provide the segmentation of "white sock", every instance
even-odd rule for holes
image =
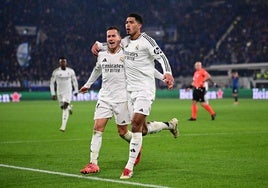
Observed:
[[[98,161],[99,153],[102,143],[102,136],[103,132],[98,131],[94,131],[91,142],[90,151],[90,163],[97,164],[98,164]]]
[[[129,159],[125,168],[126,168],[132,171],[134,166],[135,161],[140,151],[142,144],[142,133],[140,132],[135,132],[137,133],[132,133],[132,138],[130,142],[129,149],[130,147],[129,154]]]
[[[69,117],[69,113],[68,109],[63,109],[62,112],[62,124],[60,129],[63,130],[65,130],[67,125],[67,122]]]
[[[68,110],[72,110],[73,105],[68,105],[67,109],[68,107]]]
[[[132,136],[132,132],[128,130],[128,131],[125,135],[121,136],[121,137],[129,143],[130,143]]]
[[[151,134],[156,133],[162,131],[160,130],[170,129],[169,124],[168,122],[163,122],[151,121],[153,122],[148,122],[147,125],[148,133],[146,134]]]

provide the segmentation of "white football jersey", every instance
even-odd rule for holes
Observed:
[[[124,67],[124,56],[123,51],[120,47],[120,50],[114,54],[110,53],[108,50],[100,52],[99,51],[98,58],[98,59],[95,67],[92,72],[90,77],[84,87],[90,88],[92,84],[96,81],[99,76],[102,75],[102,84],[101,88],[99,92],[99,99],[105,101],[114,103],[125,102],[127,101],[126,80],[125,72]]]
[[[53,71],[52,76],[50,82],[50,87],[51,95],[55,95],[55,91],[54,87],[55,81],[57,85],[57,93],[58,95],[62,95],[72,93],[72,86],[74,86],[74,92],[77,93],[78,93],[78,84],[74,70],[68,67],[67,66],[65,70],[63,70],[59,67]]]
[[[138,39],[134,40],[130,40],[129,36],[123,38],[121,44],[124,49],[126,73],[127,89],[129,91],[149,90],[155,92],[155,65],[154,60],[157,60],[161,65],[164,73],[171,73],[171,69],[168,60],[155,41],[155,40],[150,37],[145,33],[141,33]]]

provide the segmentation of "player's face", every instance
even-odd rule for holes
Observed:
[[[140,32],[141,28],[142,25],[138,22],[136,20],[134,17],[127,17],[125,24],[126,31],[128,35],[133,36]]]
[[[201,63],[196,63],[195,65],[195,69],[198,70],[202,68],[202,67]]]
[[[121,36],[120,38],[119,34],[116,29],[111,29],[113,30],[108,30],[107,33],[107,40],[108,48],[112,50],[117,50],[115,49],[119,48],[121,40]]]
[[[65,59],[61,59],[59,60],[60,66],[64,71],[66,68],[67,64],[67,60]]]

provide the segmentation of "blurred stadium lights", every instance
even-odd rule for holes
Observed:
[[[157,39],[162,39],[165,35],[165,33],[163,29],[159,27],[148,27],[144,28],[144,31],[150,36]]]
[[[148,27],[144,28],[144,30],[147,34],[153,38],[155,38],[157,40],[162,40],[165,36],[166,41],[169,42],[176,42],[177,40],[177,29],[175,27],[171,27],[164,30],[162,27],[160,27],[150,26],[152,27]]]
[[[35,26],[15,26],[16,30],[19,35],[26,36],[35,36],[37,33],[37,27]]]

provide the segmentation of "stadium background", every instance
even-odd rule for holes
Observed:
[[[44,187],[58,188],[75,187],[107,187],[111,188],[126,187],[238,187],[268,187],[268,169],[267,110],[268,100],[251,100],[253,87],[258,87],[256,95],[260,98],[268,94],[267,87],[267,24],[268,4],[266,0],[229,0],[209,1],[187,0],[135,0],[131,1],[121,0],[104,0],[100,1],[82,0],[0,0],[0,177],[0,187],[25,187],[29,188]],[[120,181],[119,178],[128,156],[128,144],[118,137],[113,120],[109,122],[106,128],[99,162],[101,169],[101,173],[85,176],[80,175],[79,171],[88,161],[88,148],[92,130],[95,101],[83,102],[73,102],[75,112],[69,119],[67,131],[63,133],[58,130],[61,118],[58,102],[50,100],[49,81],[53,69],[58,66],[58,57],[63,55],[68,58],[70,66],[76,70],[80,87],[87,79],[95,63],[95,59],[88,50],[95,40],[105,41],[105,28],[113,24],[119,26],[124,36],[124,22],[128,12],[140,12],[144,18],[144,30],[154,37],[168,57],[176,79],[176,88],[171,91],[164,90],[162,85],[158,83],[157,99],[154,104],[148,121],[165,121],[177,116],[179,120],[180,137],[175,139],[166,131],[144,137],[142,161],[135,169],[135,173],[131,181]],[[231,85],[227,73],[229,69],[238,69],[240,77],[239,105],[233,105],[233,98],[209,101],[217,113],[217,121],[210,121],[210,116],[200,108],[197,122],[187,121],[191,112],[191,100],[178,100],[179,89],[183,88],[191,79],[193,71],[193,63],[198,60],[202,61],[218,84],[219,88],[210,88],[216,91],[220,88],[224,90],[225,97],[231,97]],[[21,98],[21,103],[1,103],[7,100],[12,101]],[[22,52],[17,59],[18,47],[23,44]],[[96,91],[101,86],[99,81],[94,87]],[[89,94],[94,100],[96,96],[91,90]]]
[[[87,80],[94,66],[96,58],[89,52],[90,47],[96,40],[105,42],[105,30],[108,26],[115,25],[121,28],[123,37],[125,32],[124,27],[124,22],[127,14],[131,12],[138,12],[144,16],[144,25],[143,30],[155,38],[169,59],[176,81],[176,89],[184,88],[190,82],[193,71],[193,65],[196,60],[202,61],[205,67],[212,65],[232,65],[249,64],[245,69],[238,69],[240,76],[240,87],[249,89],[254,87],[267,88],[267,65],[268,55],[267,50],[268,42],[268,34],[267,13],[268,3],[264,0],[254,1],[249,0],[245,1],[206,1],[170,0],[166,1],[158,0],[135,1],[127,2],[123,0],[99,1],[67,0],[43,1],[39,0],[17,1],[2,0],[0,12],[1,19],[0,30],[1,46],[0,63],[0,92],[21,91],[48,91],[49,81],[53,69],[58,66],[57,58],[62,55],[66,56],[71,67],[75,69],[80,87]],[[230,88],[231,85],[227,75],[227,71],[218,71],[214,69],[210,71],[220,88]],[[28,43],[29,47],[24,60],[19,65],[17,54],[18,46],[23,43]],[[253,69],[250,64],[264,62],[264,67]],[[93,85],[93,89],[100,89],[100,81]],[[164,86],[158,83],[158,88],[164,88]]]

